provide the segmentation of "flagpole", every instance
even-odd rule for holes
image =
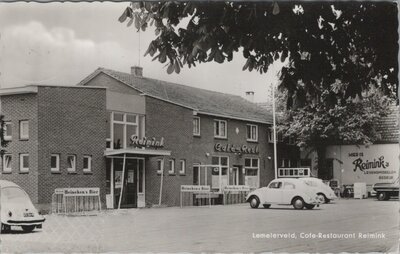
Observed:
[[[272,89],[272,100],[273,118],[273,133],[274,139],[273,137],[274,143],[274,170],[275,178],[276,180],[278,175],[277,164],[277,144],[276,125],[276,118],[275,99],[275,89],[273,83],[271,83]]]

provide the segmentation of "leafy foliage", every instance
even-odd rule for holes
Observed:
[[[145,55],[149,55],[161,63],[168,65],[167,73],[179,72],[184,65],[191,67],[199,63],[212,62],[222,63],[233,60],[233,52],[241,50],[245,59],[243,70],[256,71],[264,74],[275,61],[289,59],[289,64],[283,68],[280,74],[282,85],[288,92],[287,106],[291,107],[296,104],[307,105],[307,98],[318,99],[321,91],[330,90],[333,96],[326,98],[332,104],[336,104],[335,83],[343,99],[361,97],[363,92],[372,84],[391,97],[396,97],[398,65],[397,4],[389,2],[278,2],[199,2],[137,2],[126,8],[119,20],[144,31],[150,25],[154,25],[156,38],[150,43]]]
[[[0,157],[4,157],[3,156],[6,150],[5,149],[7,146],[9,142],[4,139],[5,126],[4,117],[3,115],[0,115]]]

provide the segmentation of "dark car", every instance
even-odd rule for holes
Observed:
[[[392,183],[378,183],[374,184],[373,189],[377,194],[377,196],[378,200],[382,201],[384,200],[388,200],[392,197],[398,197],[399,195],[399,178],[398,178]]]

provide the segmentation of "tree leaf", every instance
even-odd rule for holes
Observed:
[[[167,69],[167,73],[170,74],[172,74],[174,70],[174,64],[171,62],[168,67]]]

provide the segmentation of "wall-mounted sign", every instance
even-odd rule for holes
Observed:
[[[100,189],[98,188],[59,188],[55,190],[56,195],[57,194],[62,194],[65,196],[99,196],[100,194]]]
[[[132,135],[130,139],[131,139],[131,145],[135,147],[143,147],[156,148],[160,148],[164,147],[164,139],[162,136],[160,140],[156,140],[156,138],[155,137],[151,138],[144,137],[140,139],[137,135]]]
[[[215,151],[222,152],[234,153],[251,154],[258,154],[259,152],[258,146],[250,147],[249,147],[246,145],[238,145],[226,144],[216,143],[214,147]]]
[[[225,192],[240,191],[246,192],[250,191],[250,187],[246,185],[226,185],[228,186],[224,186],[224,190]]]
[[[205,193],[210,192],[211,189],[209,185],[181,185],[181,192],[194,192],[199,193],[203,192]]]

